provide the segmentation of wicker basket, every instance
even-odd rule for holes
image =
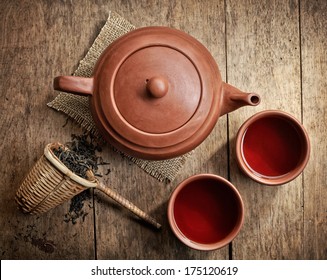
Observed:
[[[44,150],[44,154],[36,163],[24,179],[18,190],[17,190],[15,199],[19,206],[23,212],[33,214],[41,214],[55,207],[72,198],[81,192],[89,188],[94,188],[98,189],[132,212],[139,217],[150,223],[158,229],[162,226],[152,218],[129,201],[118,194],[109,188],[105,186],[94,177],[90,180],[79,177],[70,170],[54,155],[53,150],[60,148],[67,149],[65,146],[59,143],[51,143],[46,146]]]

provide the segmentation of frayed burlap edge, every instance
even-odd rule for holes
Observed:
[[[89,77],[91,76],[95,65],[99,57],[105,48],[118,38],[131,30],[135,29],[135,27],[122,17],[111,11],[107,20],[85,57],[81,60],[77,69],[73,75],[78,76]],[[60,92],[54,100],[47,104],[50,107],[67,115],[83,128],[97,137],[101,137],[93,120],[89,107],[89,101],[88,97],[64,93]],[[186,154],[176,158],[159,161],[152,161],[135,158],[116,150],[134,163],[146,172],[161,182],[169,182],[173,181],[191,153]]]

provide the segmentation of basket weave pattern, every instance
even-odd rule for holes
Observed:
[[[49,210],[70,199],[74,196],[86,189],[86,188],[76,182],[61,172],[43,155],[35,164],[22,183],[16,193],[16,201],[24,213],[36,214],[40,214]]]
[[[44,154],[35,164],[23,181],[16,193],[16,201],[23,212],[33,214],[41,214],[55,207],[72,198],[81,192],[89,188],[93,188],[98,189],[142,219],[159,229],[161,226],[156,220],[129,201],[108,187],[105,186],[95,178],[91,170],[87,180],[75,174],[70,170],[54,155],[53,150],[59,147],[66,149],[69,149],[60,143],[52,143],[45,146]]]

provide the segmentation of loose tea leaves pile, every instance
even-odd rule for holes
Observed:
[[[89,188],[81,193],[72,198],[68,213],[66,213],[64,217],[64,221],[67,223],[71,221],[73,223],[71,224],[76,224],[78,218],[81,218],[84,223],[85,218],[88,214],[89,213],[83,210],[85,200],[87,200],[91,198],[91,193]],[[91,209],[92,207],[93,206],[89,205]]]
[[[86,171],[90,170],[96,175],[102,176],[96,173],[98,169],[98,165],[103,164],[108,164],[103,162],[101,158],[96,155],[96,151],[102,151],[99,145],[93,143],[93,139],[90,135],[86,134],[79,136],[72,134],[72,141],[65,144],[68,149],[64,149],[61,147],[53,151],[57,158],[69,169],[82,178],[87,179]]]
[[[96,155],[96,152],[101,152],[101,148],[98,143],[94,143],[92,136],[88,134],[84,134],[80,136],[73,134],[71,142],[65,143],[65,146],[69,149],[65,149],[61,147],[57,149],[53,150],[53,152],[58,159],[69,169],[79,176],[85,179],[88,179],[87,175],[87,171],[90,170],[94,173],[95,176],[102,176],[101,174],[97,174],[98,166],[101,165],[110,164],[103,161],[101,157]],[[83,210],[84,201],[91,197],[90,190],[88,189],[72,198],[70,206],[69,211],[65,216],[64,221],[67,222],[71,221],[73,225],[76,223],[77,219],[81,217],[83,222],[88,213]]]

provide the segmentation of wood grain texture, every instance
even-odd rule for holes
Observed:
[[[242,174],[233,159],[235,155],[235,139],[237,131],[243,122],[257,111],[268,109],[279,109],[287,112],[301,119],[301,89],[300,56],[299,23],[298,5],[296,1],[263,1],[259,2],[247,1],[240,3],[240,1],[227,1],[227,70],[228,82],[246,90],[258,92],[262,97],[262,102],[257,108],[243,108],[230,116],[229,121],[231,149],[231,182],[238,187],[244,199],[246,214],[243,230],[233,243],[233,259],[283,259],[288,258],[297,259],[302,257],[303,245],[303,189],[301,176],[290,183],[281,186],[271,187],[256,183]]]
[[[226,117],[222,117],[210,136],[194,153],[174,182],[167,185],[158,182],[125,160],[109,151],[107,157],[112,159],[114,169],[107,181],[109,185],[116,188],[137,205],[143,205],[148,212],[162,223],[162,231],[154,232],[151,228],[142,226],[138,222],[128,221],[133,218],[128,215],[122,216],[121,209],[114,211],[105,203],[99,200],[96,206],[97,250],[97,255],[99,259],[204,259],[229,259],[228,247],[215,252],[205,253],[189,249],[182,245],[173,234],[169,227],[166,215],[167,202],[171,192],[176,185],[188,176],[199,172],[214,173],[227,177],[227,126]],[[181,2],[169,1],[151,1],[152,5],[147,5],[148,1],[133,1],[129,1],[127,7],[121,2],[121,6],[114,6],[110,8],[119,12],[135,26],[164,25],[184,30],[202,42],[211,52],[221,67],[222,75],[225,75],[224,10],[224,1],[207,2],[203,1],[185,1]]]
[[[85,50],[84,46],[89,44],[89,34],[81,34],[78,25],[82,24],[82,18],[74,14],[73,6],[63,7],[47,1],[1,1],[1,44],[1,96],[3,100],[1,104],[1,151],[2,157],[1,164],[1,212],[5,213],[1,217],[1,256],[5,259],[89,259],[95,256],[92,200],[85,202],[85,211],[89,213],[84,222],[80,219],[75,226],[64,221],[65,215],[69,210],[69,202],[41,216],[31,216],[20,214],[14,201],[15,192],[25,175],[41,155],[46,144],[58,140],[64,142],[70,140],[70,134],[80,130],[69,123],[64,129],[65,117],[47,108],[46,103],[53,99],[55,94],[52,88],[52,80],[55,75],[62,72],[71,72]]]
[[[84,1],[9,0],[0,2],[0,104],[0,152],[2,156],[0,172],[0,225],[0,259],[262,259],[327,259],[327,235],[326,142],[325,135],[327,120],[326,110],[327,34],[327,6],[325,0],[278,0],[270,1],[248,0],[176,1],[170,0],[112,1],[98,0]],[[85,200],[83,210],[87,215],[78,219],[76,225],[65,221],[65,214],[69,213],[70,201],[41,216],[28,216],[19,212],[14,202],[14,195],[21,181],[42,153],[46,144],[55,141],[70,142],[72,133],[82,134],[82,130],[64,116],[46,106],[57,94],[52,88],[53,78],[58,75],[68,75],[74,71],[106,21],[110,10],[117,12],[136,26],[163,25],[181,29],[195,37],[207,47],[217,61],[224,80],[243,90],[260,94],[263,102],[257,107],[245,107],[220,118],[212,133],[194,152],[174,182],[168,184],[160,183],[123,157],[105,146],[100,156],[110,165],[101,167],[99,173],[108,175],[101,178],[103,182],[157,219],[163,226],[161,231],[155,230],[97,190]],[[214,173],[229,179],[239,190],[244,200],[246,210],[245,224],[239,236],[227,247],[211,252],[201,252],[188,249],[177,240],[169,228],[166,214],[167,202],[171,192],[179,182],[196,173]],[[310,136],[312,147],[311,159],[303,175],[283,186],[271,187],[257,184],[242,174],[235,162],[235,136],[240,125],[253,114],[264,109],[280,109],[290,113],[302,121]]]
[[[301,1],[301,39],[302,61],[302,81],[303,103],[303,122],[310,136],[311,144],[311,159],[304,173],[304,241],[304,258],[309,259],[327,259],[327,244],[326,240],[327,230],[327,164],[326,160],[327,156],[327,145],[326,141],[327,121],[327,82],[326,78],[327,68],[327,1]]]

